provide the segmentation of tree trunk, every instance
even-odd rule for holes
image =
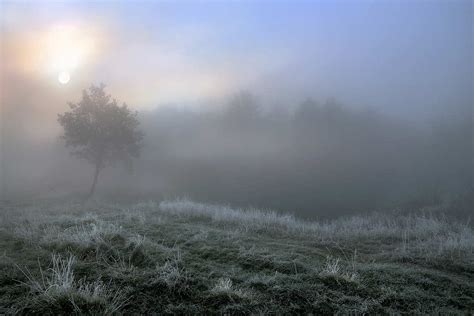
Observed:
[[[97,182],[100,169],[100,164],[97,164],[95,169],[94,178],[90,191],[88,197],[92,197],[95,191],[95,189]]]

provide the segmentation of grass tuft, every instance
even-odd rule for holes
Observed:
[[[121,205],[97,201],[84,204],[62,203],[42,203],[4,208],[0,220],[0,314],[146,314],[410,314],[472,314],[474,310],[474,233],[471,225],[422,211],[413,214],[391,213],[338,218],[324,222],[309,222],[288,215],[266,210],[232,208],[228,206],[209,205],[179,198],[179,200]]]
[[[21,282],[28,287],[33,295],[38,299],[32,301],[31,306],[25,306],[24,310],[44,310],[61,306],[61,308],[70,309],[78,313],[85,313],[89,307],[108,315],[118,311],[126,304],[126,299],[121,291],[112,290],[106,284],[99,280],[92,282],[88,282],[83,279],[76,281],[74,275],[73,267],[76,261],[75,257],[70,254],[67,258],[63,258],[59,255],[52,255],[51,266],[46,272],[39,266],[40,277],[36,278],[28,269],[21,269],[28,282]]]

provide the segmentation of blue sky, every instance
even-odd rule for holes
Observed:
[[[8,46],[11,38],[21,42],[21,33],[32,33],[36,39],[56,24],[77,23],[81,29],[88,25],[96,31],[90,33],[99,52],[72,72],[67,94],[75,95],[88,82],[106,81],[112,91],[139,108],[148,108],[164,103],[187,103],[221,97],[242,89],[250,89],[269,103],[291,104],[310,96],[320,99],[334,97],[349,105],[368,106],[397,115],[420,115],[442,111],[458,105],[472,103],[472,1],[354,1],[225,1],[61,2],[2,2],[2,35]],[[21,80],[50,80],[45,77],[23,74]],[[4,73],[15,76],[14,66]]]

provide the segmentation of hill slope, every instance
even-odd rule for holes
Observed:
[[[54,203],[31,205],[1,205],[0,240],[0,313],[47,314],[69,313],[86,314],[123,314],[203,313],[257,314],[278,313],[350,314],[377,313],[465,314],[474,312],[474,234],[472,227],[431,215],[374,215],[339,219],[324,223],[308,222],[266,211],[233,209],[225,206],[199,204],[188,200],[138,203],[133,205]]]

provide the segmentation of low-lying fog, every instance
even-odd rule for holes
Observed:
[[[400,207],[406,209],[463,200],[462,211],[471,206],[473,193],[472,5],[471,1],[435,2],[320,2],[262,4],[237,2],[227,5],[212,2],[178,4],[155,2],[112,6],[104,3],[87,6],[76,4],[5,4],[2,17],[1,104],[1,199],[12,200],[85,195],[92,181],[93,167],[71,156],[60,138],[62,132],[56,116],[68,110],[67,102],[78,102],[83,90],[93,83],[105,82],[111,95],[138,111],[144,138],[142,155],[131,164],[105,168],[99,179],[96,196],[119,200],[169,198],[185,196],[201,201],[283,210],[307,217],[328,216]],[[60,72],[60,85],[57,81],[57,61],[66,61],[72,51],[77,59],[69,73]]]
[[[105,169],[99,180],[98,193],[113,198],[156,198],[186,196],[199,200],[286,210],[305,216],[323,216],[387,208],[403,205],[413,207],[435,204],[468,190],[472,184],[472,123],[469,115],[433,119],[431,125],[391,118],[368,109],[353,109],[331,100],[320,103],[309,98],[289,111],[259,105],[257,98],[248,92],[239,92],[224,105],[201,111],[164,107],[140,113],[141,127],[145,135],[142,155],[131,166],[120,165]],[[27,142],[10,135],[4,138],[3,151],[3,189],[4,199],[17,197],[32,198],[86,193],[92,179],[93,167],[70,156],[58,137]]]

